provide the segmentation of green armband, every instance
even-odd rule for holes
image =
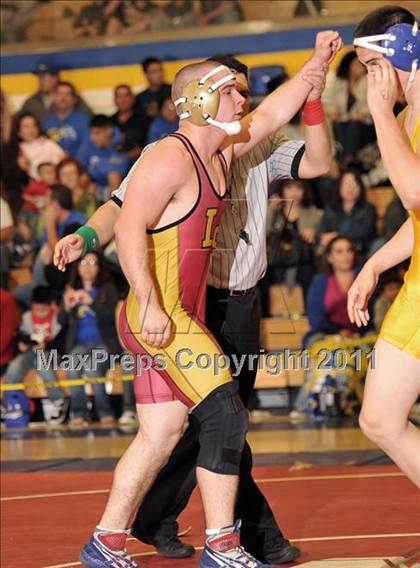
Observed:
[[[79,235],[83,238],[84,242],[84,246],[82,254],[83,256],[93,250],[99,248],[99,238],[96,231],[92,227],[84,225],[74,232]]]

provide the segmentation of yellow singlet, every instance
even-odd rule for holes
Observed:
[[[380,337],[398,348],[415,357],[420,359],[420,209],[409,211],[414,230],[414,246],[409,269],[405,276],[404,283],[396,299],[389,310],[384,320],[380,333]],[[418,117],[410,141],[413,151],[417,152],[420,142],[420,117]],[[406,113],[406,108],[398,117],[399,124],[404,128]]]

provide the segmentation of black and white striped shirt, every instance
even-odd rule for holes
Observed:
[[[229,176],[227,202],[217,235],[217,245],[211,256],[208,283],[213,287],[238,291],[254,287],[265,272],[267,264],[266,253],[266,225],[268,194],[268,186],[273,180],[297,178],[300,161],[305,149],[303,141],[287,139],[282,133],[278,132],[266,138],[246,154],[234,161]],[[133,166],[117,190],[112,193],[112,198],[119,206],[123,202],[127,186],[140,157]]]

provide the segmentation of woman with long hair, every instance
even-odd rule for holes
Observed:
[[[87,217],[92,216],[96,208],[96,203],[94,197],[87,190],[85,177],[78,161],[71,157],[66,157],[56,167],[58,182],[71,190],[74,208],[83,214]]]
[[[374,206],[366,200],[366,189],[360,175],[357,170],[347,169],[342,172],[336,184],[332,197],[331,205],[326,208],[319,227],[319,237],[322,253],[330,240],[339,234],[352,240],[356,246],[357,251],[362,254],[366,253],[376,237],[376,211]]]
[[[32,179],[39,180],[39,174],[38,169],[39,165],[46,162],[56,164],[65,158],[66,154],[59,144],[47,137],[43,132],[40,123],[36,117],[30,113],[24,113],[17,116],[13,126],[12,139],[19,144],[20,149],[29,163],[29,174]]]
[[[351,322],[347,312],[347,294],[357,275],[356,254],[354,243],[346,237],[338,235],[329,242],[324,253],[324,261],[325,271],[318,273],[314,278],[308,292],[307,305],[307,313],[310,325],[310,330],[304,339],[305,347],[310,339],[315,335],[338,334],[344,337],[348,337],[358,332],[357,324]]]
[[[360,421],[361,426],[367,436],[382,448],[416,485],[420,488],[420,432],[407,418],[420,393],[420,73],[417,66],[420,56],[420,38],[415,16],[402,7],[387,6],[372,12],[362,20],[355,32],[355,42],[359,59],[368,69],[368,102],[375,126],[382,158],[392,184],[411,216],[395,235],[368,260],[348,293],[349,318],[359,326],[366,325],[369,320],[368,301],[376,288],[380,274],[410,257],[411,261],[403,286],[385,318],[375,348],[375,366],[369,369]],[[401,91],[406,95],[407,107],[396,119],[393,113],[393,107]]]
[[[70,355],[70,362],[73,358],[85,356],[82,368],[71,366],[67,373],[68,379],[79,379],[83,376],[89,380],[104,377],[109,368],[109,358],[101,362],[95,362],[94,352],[104,354],[117,353],[121,351],[115,327],[115,312],[118,301],[118,294],[114,285],[108,280],[103,266],[101,253],[91,252],[78,261],[74,267],[72,277],[63,297],[63,306],[60,312],[59,320],[63,325],[67,325],[67,330],[65,342],[65,352]],[[86,393],[83,385],[71,386],[71,409],[72,417],[70,425],[77,427],[86,427],[89,417]],[[92,386],[94,392],[95,402],[95,409],[102,425],[113,425],[115,421],[108,396],[103,382],[96,384],[94,380]]]

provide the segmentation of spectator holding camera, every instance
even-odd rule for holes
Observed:
[[[111,353],[120,353],[121,349],[115,327],[115,312],[118,301],[118,294],[116,288],[109,280],[103,267],[102,256],[97,252],[90,252],[78,261],[74,267],[72,277],[63,297],[63,305],[60,311],[59,320],[63,325],[67,325],[67,331],[65,341],[65,351],[72,356],[88,356],[84,361],[81,369],[72,368],[67,372],[68,379],[94,379],[103,378],[109,369],[109,361],[107,357],[105,361],[95,363],[94,351],[103,355]],[[71,386],[71,410],[72,418],[70,424],[75,427],[83,427],[88,424],[89,418],[87,399],[84,386]],[[94,381],[92,385],[94,393],[95,409],[102,425],[110,426],[114,425],[115,421],[108,396],[103,382],[98,383]]]
[[[271,285],[278,283],[301,286],[304,298],[310,284],[315,271],[315,246],[317,230],[322,214],[320,210],[313,205],[312,198],[308,185],[304,181],[291,179],[281,181],[276,191],[271,195],[267,216],[267,242],[268,264],[266,273],[260,285],[262,296],[262,307],[264,316],[269,318],[269,289]]]

